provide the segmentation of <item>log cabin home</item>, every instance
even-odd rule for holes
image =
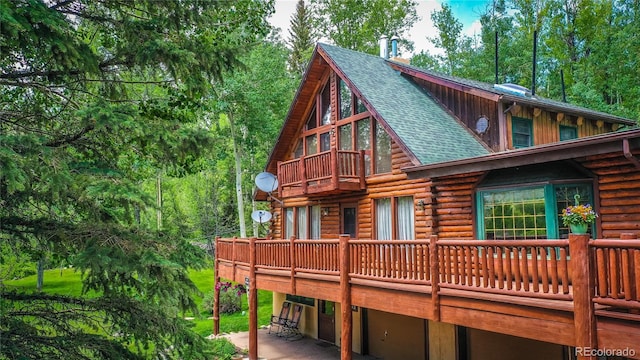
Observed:
[[[250,281],[250,304],[255,303],[256,289],[273,290],[273,309],[276,314],[285,301],[305,304],[301,327],[305,335],[341,346],[341,359],[351,359],[351,351],[384,359],[540,359],[627,358],[640,359],[640,195],[640,133],[636,121],[533,95],[523,87],[483,83],[430,72],[396,59],[370,55],[318,43],[265,169],[277,177],[277,190],[272,193],[256,192],[256,199],[270,202],[273,216],[266,239],[216,239],[216,280]],[[573,235],[561,221],[562,209],[574,203],[577,195],[580,203],[591,203],[599,216],[587,235]],[[255,358],[257,343],[254,339],[249,351]],[[250,312],[250,322],[256,323],[255,307]],[[220,316],[214,308],[215,327]]]

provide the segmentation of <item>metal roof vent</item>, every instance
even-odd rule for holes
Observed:
[[[531,97],[532,95],[531,91],[527,88],[520,85],[509,83],[503,84],[494,84],[494,88],[499,91],[506,93],[523,97]]]
[[[382,35],[379,41],[380,47],[380,57],[386,59],[389,57],[388,48],[388,40],[386,35]]]

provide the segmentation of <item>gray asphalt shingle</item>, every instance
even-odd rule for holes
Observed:
[[[326,52],[351,84],[361,93],[364,101],[372,106],[386,124],[407,147],[423,165],[450,161],[484,155],[490,153],[466,128],[427,94],[411,81],[390,67],[388,61],[379,57],[324,44],[318,44]]]

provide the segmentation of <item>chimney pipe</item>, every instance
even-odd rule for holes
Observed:
[[[562,95],[563,102],[567,103],[566,98],[566,94],[565,87],[564,76],[563,69],[561,69],[560,72],[561,77]]]
[[[393,58],[396,58],[398,55],[398,42],[399,38],[398,37],[394,35],[391,39],[392,55]]]
[[[498,31],[496,31],[495,34],[495,84],[499,84],[499,72],[498,67],[499,69],[498,62]]]
[[[532,75],[532,84],[531,95],[533,96],[535,95],[536,87],[536,65],[537,45],[537,30],[534,30],[533,47],[533,54]]]
[[[388,43],[387,36],[383,34],[379,41],[380,47],[380,57],[384,58],[384,59],[388,58]]]

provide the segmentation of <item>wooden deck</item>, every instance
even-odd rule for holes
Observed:
[[[244,283],[245,277],[254,278],[256,288],[340,302],[348,309],[352,305],[565,345],[613,349],[634,348],[640,359],[640,240],[628,234],[619,240],[589,240],[586,235],[571,235],[569,240],[511,241],[477,240],[439,240],[434,236],[428,241],[385,241],[348,239],[314,240],[216,239],[216,268],[218,277]],[[350,328],[350,316],[343,314],[343,328]]]
[[[279,162],[277,176],[279,185],[278,192],[282,198],[304,195],[324,195],[363,190],[365,185],[364,151],[346,151],[333,149],[331,150],[284,162]]]

